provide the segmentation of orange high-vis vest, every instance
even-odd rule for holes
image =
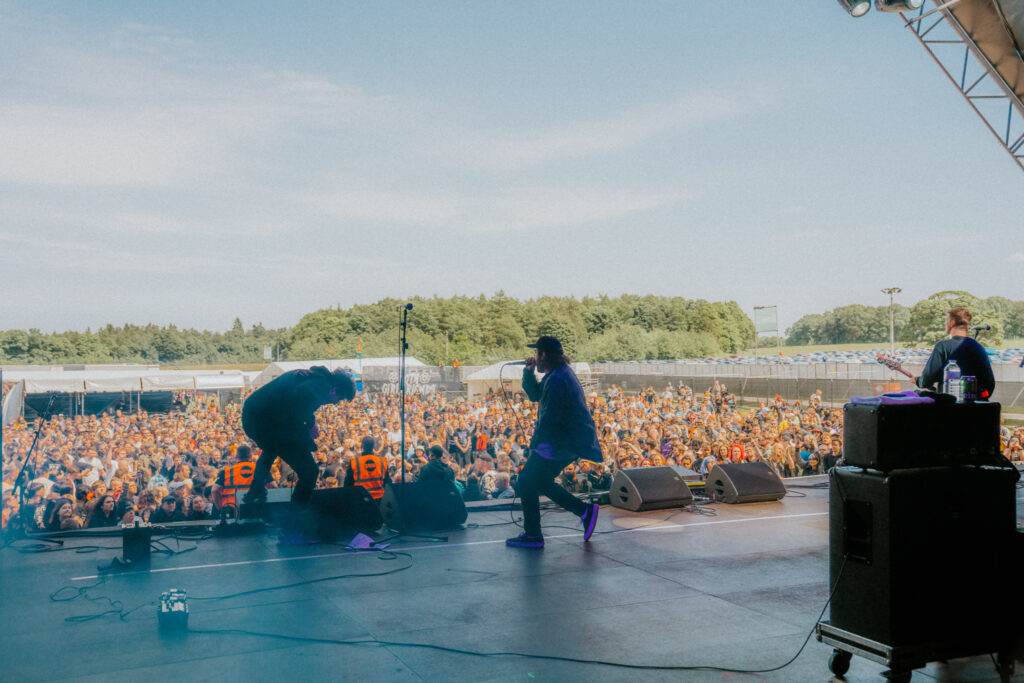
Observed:
[[[239,462],[224,468],[224,484],[221,491],[221,507],[236,506],[236,489],[239,487],[246,487],[252,484],[255,467],[255,463],[246,461],[244,462]]]
[[[374,499],[382,498],[384,491],[384,478],[387,471],[385,462],[382,457],[372,454],[357,456],[352,462],[354,484],[366,488]]]

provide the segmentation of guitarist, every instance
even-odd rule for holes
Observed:
[[[941,383],[945,366],[950,359],[954,359],[960,367],[963,376],[975,376],[977,383],[978,398],[985,400],[989,400],[996,385],[988,356],[982,345],[968,336],[968,330],[973,316],[967,308],[953,308],[946,312],[945,323],[945,331],[951,337],[940,341],[936,344],[921,375],[913,379],[918,387],[932,390]]]

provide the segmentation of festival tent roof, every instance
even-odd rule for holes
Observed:
[[[519,365],[507,365],[508,361],[496,363],[483,368],[469,375],[465,380],[467,387],[467,398],[472,400],[480,396],[486,396],[489,391],[494,394],[501,394],[503,382],[508,392],[522,391],[523,366]],[[580,378],[589,378],[591,371],[589,364],[585,363],[574,363],[570,366]],[[539,372],[538,377],[543,376]]]
[[[132,371],[118,370],[97,370],[65,371],[59,369],[48,371],[8,371],[4,373],[4,383],[25,381],[25,393],[57,392],[62,393],[85,393],[131,391],[155,391],[244,388],[246,377],[238,370],[165,371],[144,368]]]
[[[348,368],[358,372],[360,368],[375,367],[398,367],[400,363],[400,357],[389,357],[385,358],[357,358],[335,359],[303,361],[279,361],[271,364],[255,376],[252,382],[253,386],[261,386],[269,382],[282,374],[293,370],[304,369],[319,365],[324,366],[331,370]],[[406,357],[406,367],[426,367],[424,363],[412,357]]]

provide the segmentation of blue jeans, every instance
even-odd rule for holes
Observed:
[[[522,501],[524,529],[525,533],[532,536],[541,536],[539,502],[539,495],[543,494],[568,511],[582,517],[588,506],[553,480],[572,460],[551,460],[535,453],[531,454],[517,480],[516,489]]]

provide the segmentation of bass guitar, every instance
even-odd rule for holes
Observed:
[[[876,357],[876,361],[880,364],[890,369],[901,373],[911,379],[915,379],[915,376],[910,372],[905,369],[897,358],[884,354],[878,354]]]

